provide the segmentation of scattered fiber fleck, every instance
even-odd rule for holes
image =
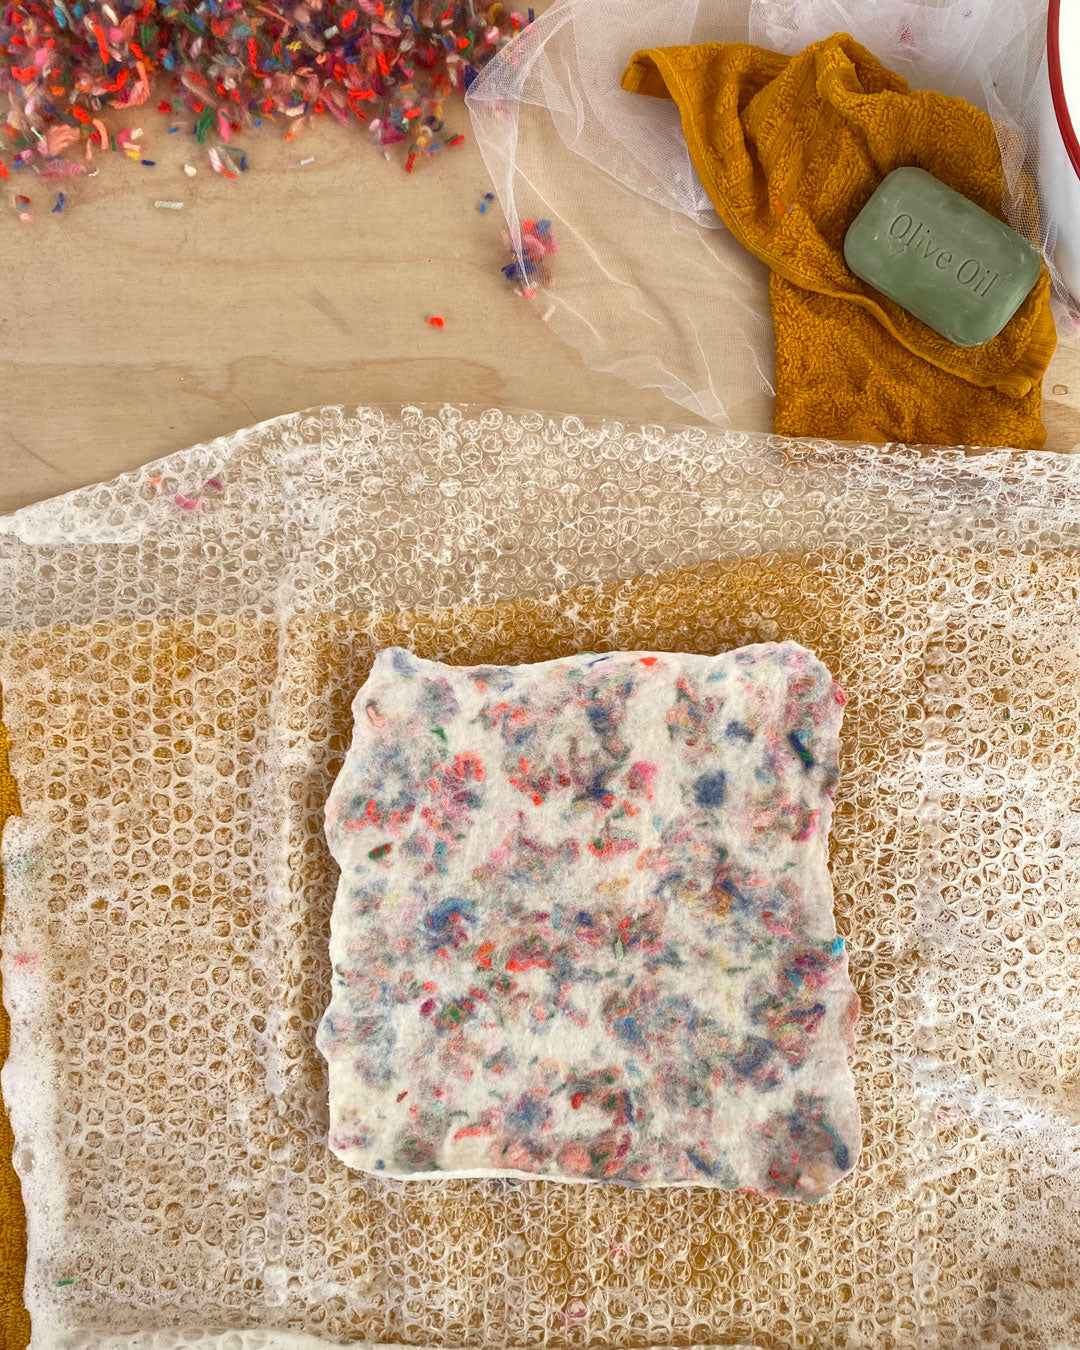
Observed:
[[[233,147],[209,147],[208,157],[212,167],[216,172],[230,179],[236,179],[240,173],[246,172],[248,167],[246,155]]]

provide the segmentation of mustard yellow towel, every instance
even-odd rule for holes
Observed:
[[[30,1338],[30,1324],[22,1296],[26,1257],[26,1221],[18,1178],[12,1166],[13,1136],[5,1105],[0,1100],[0,1350],[24,1350]],[[8,769],[8,746],[6,729],[0,720],[0,835],[7,817],[20,814],[15,782]],[[9,1019],[0,1001],[0,1068],[6,1060],[9,1048]],[[3,874],[0,868],[0,920],[3,914]],[[3,712],[2,693],[0,689],[0,719]]]
[[[1001,445],[1040,449],[1046,434],[1040,418],[1041,382],[1057,338],[1049,306],[1049,278],[1045,266],[1035,288],[999,336],[978,348],[960,349],[855,277],[845,264],[841,247],[846,230],[884,176],[904,164],[920,166],[1001,219],[1004,183],[996,137],[989,117],[961,99],[914,90],[846,34],[836,34],[791,57],[741,43],[638,51],[622,78],[625,90],[675,101],[694,165],[723,222],[742,243],[771,268],[770,295],[776,342],[775,430],[788,435],[883,442]]]

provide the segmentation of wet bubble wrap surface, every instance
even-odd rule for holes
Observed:
[[[5,827],[4,990],[13,1014],[13,1054],[4,1076],[31,1225],[28,1294],[38,1345],[174,1347],[181,1327],[231,1350],[364,1341],[475,1347],[684,1345],[1029,1346],[1079,1342],[1080,1068],[1080,459],[797,445],[770,438],[450,409],[327,410],[281,419],[0,521],[0,678],[24,816]],[[601,650],[716,652],[785,638],[814,650],[847,692],[830,856],[837,922],[862,1006],[853,1069],[863,1125],[854,1173],[817,1206],[687,1186],[666,1190],[535,1180],[385,1180],[351,1171],[328,1150],[327,1070],[314,1038],[331,990],[327,942],[337,872],[323,838],[323,809],[351,736],[350,703],[381,647],[456,664],[514,664]]]

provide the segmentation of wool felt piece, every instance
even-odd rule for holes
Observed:
[[[329,1064],[330,1147],[351,1166],[392,1175],[509,1173],[649,1184],[694,1183],[818,1200],[856,1163],[860,1121],[848,1059],[858,1004],[833,918],[826,849],[845,695],[819,660],[791,641],[716,655],[589,653],[528,666],[447,667],[396,648],[381,652],[354,703],[353,746],[327,802],[327,835],[342,872],[332,922],[333,994],[317,1040]]]
[[[855,276],[843,261],[845,231],[886,174],[903,165],[920,166],[1001,220],[1005,182],[991,118],[962,99],[913,89],[849,36],[841,33],[811,45],[793,58],[741,42],[645,50],[635,53],[621,81],[627,91],[675,101],[695,168],[724,223],[741,243],[769,266],[776,353],[775,430],[783,434],[887,442],[1000,445],[1041,449],[1046,433],[1041,421],[1041,381],[1056,343],[1047,267],[1015,315],[995,338],[976,348],[960,349]]]

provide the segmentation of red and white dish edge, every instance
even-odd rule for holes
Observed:
[[[1054,253],[1054,261],[1064,281],[1076,299],[1080,302],[1080,0],[1049,0],[1047,19],[1047,66],[1049,78],[1049,105],[1044,116],[1041,152],[1040,187],[1046,207],[1057,222],[1058,238]]]

